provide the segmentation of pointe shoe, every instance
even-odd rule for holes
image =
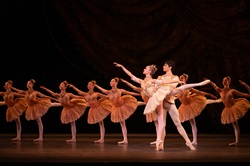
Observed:
[[[238,142],[232,142],[234,143],[230,143],[229,146],[237,146],[238,144]]]
[[[191,142],[185,144],[192,150],[196,150],[196,149]]]
[[[197,141],[192,141],[193,146],[194,145],[197,145]]]
[[[17,137],[10,140],[15,141],[20,141],[22,139],[18,137]]]
[[[32,140],[35,142],[43,142],[43,138],[38,138],[36,139]]]
[[[93,142],[97,143],[104,143],[104,140],[102,139],[100,139]]]
[[[123,141],[118,142],[118,144],[128,144],[128,141],[123,140]]]
[[[208,84],[212,81],[208,80],[204,80],[206,81],[203,81],[197,84],[200,86],[203,86]]]
[[[156,141],[156,149],[154,150],[159,151],[160,151],[164,150],[163,143],[163,141],[159,140],[160,141]]]
[[[155,145],[156,143],[156,141],[152,141],[154,142],[150,142],[150,145]]]
[[[76,139],[72,139],[70,140],[66,140],[66,142],[76,142]]]

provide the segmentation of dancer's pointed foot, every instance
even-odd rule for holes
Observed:
[[[20,141],[22,139],[19,137],[17,137],[10,140],[16,141]]]
[[[32,140],[35,142],[43,142],[43,138],[38,138],[36,139]]]
[[[238,144],[238,142],[232,142],[234,143],[230,143],[229,146],[237,146]]]
[[[194,145],[197,145],[197,141],[192,141],[193,146]]]
[[[215,99],[215,103],[219,103],[223,101],[222,100],[221,98],[216,100]]]
[[[71,140],[66,140],[66,142],[76,142],[76,139],[69,139]]]
[[[93,142],[97,143],[104,143],[104,139],[100,139]]]
[[[156,143],[156,141],[152,141],[154,142],[150,142],[150,145],[155,145]]]
[[[144,102],[138,101],[138,106],[143,106],[147,104]]]
[[[154,150],[159,151],[163,151],[164,149],[163,145],[163,141],[162,140],[158,140],[157,142],[156,140],[156,149]]]
[[[199,83],[198,82],[198,86],[203,86],[209,84],[211,81],[208,79],[206,80]]]
[[[196,149],[191,142],[185,144],[192,150],[196,150]]]
[[[119,144],[128,144],[128,141],[124,140],[119,142],[117,143]]]

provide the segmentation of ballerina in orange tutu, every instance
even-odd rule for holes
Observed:
[[[83,96],[86,100],[90,108],[88,112],[88,116],[87,120],[88,124],[94,124],[99,123],[100,131],[100,139],[95,141],[95,142],[100,143],[104,143],[105,131],[104,123],[103,121],[111,112],[112,104],[110,100],[107,98],[109,97],[98,92],[95,92],[94,90],[96,83],[95,79],[91,81],[89,81],[87,87],[89,91],[88,92],[84,92],[75,87],[74,85],[70,84],[68,86],[74,89],[79,95]]]
[[[229,86],[231,82],[231,77],[227,76],[225,78],[224,76],[222,83],[224,87],[223,88],[219,88],[215,83],[211,81],[210,83],[215,90],[219,93],[222,101],[225,106],[221,114],[221,123],[224,124],[228,124],[232,123],[234,129],[235,137],[235,142],[229,144],[229,146],[234,146],[238,145],[239,142],[240,130],[238,123],[238,120],[244,116],[247,112],[250,107],[250,103],[245,97],[250,97],[250,94],[242,93],[235,89],[231,89]],[[235,95],[238,96],[243,97],[245,98],[239,98],[235,99],[234,97]]]
[[[145,103],[146,104],[150,96],[145,90],[144,91],[142,87],[140,87],[134,86],[134,85],[127,81],[123,79],[121,79],[121,81],[130,87],[135,91],[140,93],[142,98]],[[157,122],[157,116],[156,112],[151,112],[153,113],[146,114],[146,121],[147,123],[154,122],[155,127],[157,128],[158,123]],[[149,68],[147,69],[151,69],[147,71],[149,71],[149,73],[155,73],[156,69],[157,70],[155,66],[153,65],[154,66],[149,66]],[[149,143],[152,145],[156,143],[156,141],[155,141]]]
[[[27,83],[27,86],[28,90],[24,91],[25,90],[20,90],[14,87],[10,87],[14,90],[21,94],[25,95],[25,98],[28,106],[25,112],[25,116],[26,120],[36,120],[39,128],[39,138],[38,138],[33,141],[43,141],[43,129],[42,116],[47,113],[48,110],[51,106],[51,100],[57,100],[49,96],[43,94],[33,89],[35,81],[34,79],[30,79]]]
[[[76,142],[76,134],[77,130],[76,129],[76,125],[75,121],[79,119],[84,113],[87,107],[87,103],[85,99],[81,96],[74,95],[73,93],[66,92],[67,86],[68,86],[68,82],[66,80],[62,82],[59,84],[60,93],[56,93],[47,88],[43,86],[40,86],[41,89],[43,89],[49,93],[59,101],[59,102],[63,107],[60,118],[62,124],[66,124],[70,123],[71,125],[71,127],[72,139],[68,140],[65,141],[68,142]]]
[[[179,117],[181,122],[189,121],[191,125],[193,138],[192,144],[195,145],[197,145],[197,129],[196,125],[195,118],[196,117],[203,111],[207,104],[218,103],[222,102],[221,101],[221,99],[217,99],[217,97],[209,93],[197,90],[198,89],[191,88],[189,89],[180,91],[174,96],[180,100],[181,104],[178,109],[179,113]],[[187,81],[189,76],[186,74],[182,74],[180,77],[180,81],[182,81],[181,85],[184,85]],[[217,100],[208,99],[204,96],[209,96],[212,98]]]
[[[13,121],[14,120],[16,124],[16,128],[17,136],[11,140],[17,140],[17,141],[21,140],[21,132],[22,128],[21,124],[20,117],[24,112],[27,108],[28,106],[24,97],[24,95],[16,93],[17,92],[12,92],[11,88],[13,84],[13,80],[9,80],[5,83],[4,88],[7,90],[4,92],[0,92],[0,95],[3,96],[4,100],[4,104],[6,104],[8,108],[7,107],[6,114],[6,121],[9,122]]]
[[[127,130],[125,120],[129,118],[135,111],[137,109],[138,103],[137,99],[134,97],[132,96],[140,96],[140,94],[138,93],[130,92],[123,89],[116,88],[119,81],[119,79],[120,78],[116,77],[112,79],[111,78],[110,85],[112,88],[113,89],[109,90],[104,89],[96,84],[95,86],[105,94],[107,94],[109,98],[113,105],[111,109],[111,121],[115,123],[120,123],[122,130],[123,137],[123,141],[118,142],[118,144],[126,144],[128,143],[127,134]]]

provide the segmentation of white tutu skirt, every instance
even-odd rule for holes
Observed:
[[[152,97],[150,97],[145,107],[143,114],[149,114],[155,111],[156,109],[166,97],[166,96],[170,94],[170,93],[173,88],[172,86],[164,86],[160,87],[155,93],[153,93]]]

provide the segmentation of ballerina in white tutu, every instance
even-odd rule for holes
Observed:
[[[163,144],[165,137],[166,112],[169,109],[175,111],[171,111],[170,115],[178,129],[179,133],[183,136],[186,141],[186,145],[188,145],[191,150],[195,150],[188,137],[179,119],[178,111],[174,103],[174,99],[175,99],[173,95],[177,94],[179,91],[198,86],[202,86],[208,84],[209,80],[204,81],[200,83],[188,84],[181,86],[177,88],[176,87],[180,82],[178,76],[172,74],[172,67],[174,67],[174,61],[166,61],[163,68],[166,73],[165,75],[161,76],[156,79],[148,78],[147,82],[145,81],[146,77],[143,79],[138,78],[134,75],[122,65],[115,62],[116,67],[121,67],[126,74],[131,77],[133,81],[141,84],[141,86],[150,97],[148,101],[144,110],[144,115],[150,114],[153,112],[157,112],[157,121],[158,123],[156,131],[157,136],[156,143],[156,150],[164,150],[164,145]],[[170,103],[174,105],[175,109],[170,108],[168,104],[165,107],[165,111],[163,111],[163,103],[164,99],[166,103]],[[143,70],[145,71],[148,66]]]

